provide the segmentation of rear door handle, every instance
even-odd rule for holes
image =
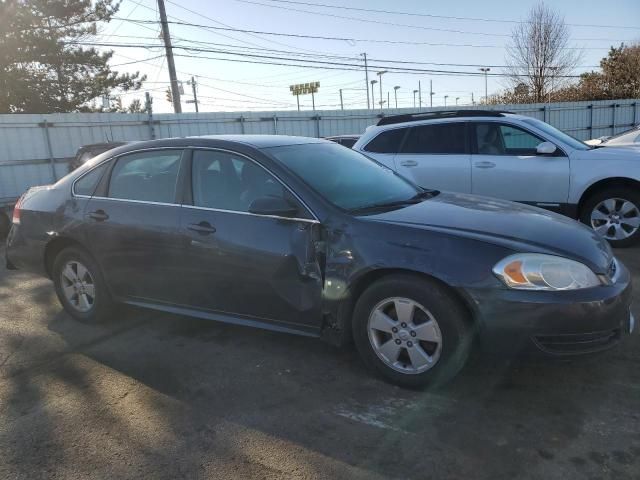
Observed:
[[[108,219],[109,215],[103,210],[99,209],[99,210],[94,211],[87,214],[88,217],[94,220],[99,221],[104,221]]]
[[[477,169],[478,168],[486,169],[495,167],[497,165],[493,162],[487,161],[482,161],[478,162],[475,162],[474,165]]]
[[[201,221],[203,222],[189,224],[187,228],[192,231],[196,232],[203,235],[211,234],[216,232],[216,229],[209,223],[205,221]]]
[[[400,163],[401,166],[410,167],[414,167],[418,165],[418,162],[414,160],[405,160],[401,162]]]

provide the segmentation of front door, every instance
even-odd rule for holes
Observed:
[[[272,322],[285,327],[289,324],[316,328],[320,326],[320,307],[322,282],[314,247],[319,225],[310,214],[275,177],[251,159],[231,152],[215,150],[194,150],[191,165],[192,192],[190,205],[183,205],[180,223],[185,242],[186,254],[180,263],[184,271],[185,291],[184,304],[206,310]],[[299,209],[293,218],[254,214],[248,211],[256,199],[269,196],[282,197]]]
[[[474,194],[482,195],[523,202],[547,208],[557,209],[567,202],[569,189],[570,168],[568,157],[559,149],[552,155],[537,155],[536,147],[545,140],[534,134],[516,126],[499,122],[473,123],[472,138],[472,188]]]
[[[182,251],[182,245],[178,227],[180,205],[176,198],[179,173],[181,165],[182,150],[155,150],[121,156],[115,162],[109,180],[102,186],[103,190],[89,199],[85,211],[87,241],[101,268],[112,293],[120,298],[169,302],[175,301],[175,279]]]
[[[471,193],[471,178],[470,165],[471,157],[467,151],[466,126],[465,122],[447,122],[445,123],[422,125],[411,128],[403,144],[401,151],[395,156],[394,163],[398,172],[423,188],[467,193]]]

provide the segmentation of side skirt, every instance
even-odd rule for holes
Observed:
[[[180,315],[231,324],[252,327],[267,330],[298,335],[320,338],[320,330],[302,326],[297,326],[289,323],[270,321],[259,319],[237,316],[225,313],[212,312],[199,310],[181,306],[167,305],[136,300],[124,300],[122,303],[129,305]]]

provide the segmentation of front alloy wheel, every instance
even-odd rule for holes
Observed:
[[[431,313],[424,307],[411,299],[399,297],[385,299],[378,303],[371,312],[368,323],[369,339],[376,354],[383,362],[391,368],[405,374],[419,374],[431,368],[438,362],[442,349],[442,335],[437,322]]]

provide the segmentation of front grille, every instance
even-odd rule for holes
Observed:
[[[582,334],[539,335],[534,337],[534,341],[540,349],[549,353],[560,354],[572,354],[596,352],[610,347],[620,339],[620,329],[615,329],[607,331]]]

